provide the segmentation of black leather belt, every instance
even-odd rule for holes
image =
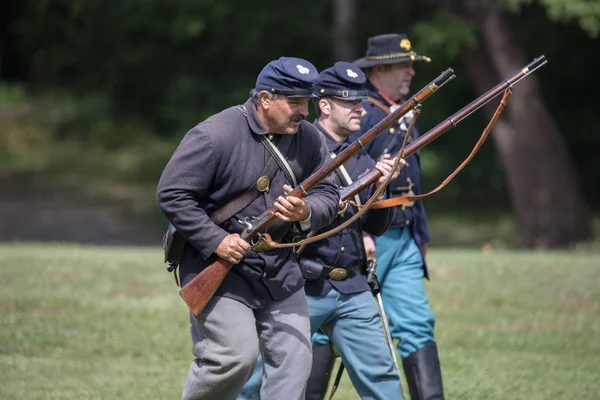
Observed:
[[[337,281],[341,281],[354,276],[355,274],[354,269],[346,270],[348,269],[332,266],[324,265],[318,262],[308,259],[301,259],[300,263],[300,267],[303,277],[307,280],[314,280],[320,277],[328,278]]]

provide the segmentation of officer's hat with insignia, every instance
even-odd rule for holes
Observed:
[[[384,34],[368,38],[368,43],[366,56],[353,62],[356,65],[361,68],[368,68],[376,65],[387,64],[392,64],[413,61],[424,61],[428,62],[432,61],[429,57],[417,54],[412,49],[411,43],[406,34],[399,34],[394,33],[390,34]]]
[[[266,65],[260,73],[257,79],[255,89],[260,91],[263,90],[276,94],[280,94],[289,97],[315,97],[313,93],[315,83],[319,77],[318,70],[309,62],[300,58],[286,57],[282,57],[277,60],[273,61]]]
[[[315,95],[319,97],[331,97],[343,100],[362,100],[368,98],[368,93],[365,87],[366,77],[362,70],[355,65],[348,62],[338,62],[331,67],[322,71],[318,80],[315,86]]]

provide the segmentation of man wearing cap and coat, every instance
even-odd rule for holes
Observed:
[[[425,260],[427,245],[430,239],[423,203],[419,200],[411,204],[395,207],[391,227],[381,237],[372,238],[365,235],[365,244],[368,253],[376,251],[378,266],[377,271],[385,310],[389,318],[390,330],[393,337],[399,339],[398,349],[401,356],[412,400],[443,399],[442,378],[437,348],[434,338],[434,317],[430,308],[425,290],[423,278],[428,276]],[[357,136],[365,133],[398,107],[409,93],[411,80],[415,74],[413,61],[431,61],[428,57],[418,55],[412,50],[410,41],[406,34],[384,34],[369,38],[366,56],[353,63],[365,71],[368,78],[367,87],[370,97],[363,103],[366,113],[361,122],[361,129]],[[376,160],[386,153],[396,154],[400,149],[409,124],[408,115],[379,136],[367,146],[367,151]],[[408,165],[401,169],[399,176],[389,184],[393,196],[421,194],[419,153],[406,158]],[[415,128],[409,142],[419,136]]]
[[[369,210],[358,220],[339,232],[315,243],[309,244],[299,252],[300,267],[306,280],[305,289],[308,301],[312,332],[319,330],[325,333],[337,348],[351,380],[361,399],[393,400],[401,398],[399,374],[395,367],[382,327],[379,313],[364,272],[367,262],[362,241],[362,229],[374,235],[381,235],[388,228],[392,215],[392,209]],[[319,118],[314,123],[325,139],[332,158],[353,143],[349,140],[350,135],[360,129],[360,118],[363,111],[361,103],[368,96],[364,86],[367,78],[359,68],[349,62],[339,62],[322,72],[314,88],[319,100],[315,100]],[[363,205],[392,171],[394,162],[388,155],[377,163],[363,150],[335,171],[335,181],[340,187],[347,186],[374,167],[382,173],[382,177],[359,194],[356,200]],[[328,380],[313,371],[306,396],[307,400],[322,399],[327,389]],[[267,398],[258,395],[261,374],[257,365],[257,371],[245,386],[238,400],[254,400]],[[322,345],[313,338],[315,363],[312,368],[320,368],[323,361],[327,363],[332,354],[328,344]],[[317,230],[317,234],[336,228],[353,216],[356,210],[349,206],[327,227]]]
[[[157,196],[158,204],[171,223],[187,241],[180,270],[180,279],[183,286],[219,257],[235,264],[204,310],[195,318],[191,315],[191,329],[195,359],[191,364],[183,392],[183,399],[235,399],[254,369],[259,350],[263,353],[265,376],[261,394],[266,399],[303,399],[311,364],[310,324],[302,277],[296,260],[289,247],[264,253],[254,252],[240,236],[245,218],[257,216],[276,204],[278,221],[268,229],[275,240],[282,240],[295,226],[304,231],[323,228],[332,221],[338,211],[339,193],[329,178],[316,185],[304,199],[283,197],[292,183],[280,168],[272,177],[267,189],[231,218],[219,225],[212,222],[211,214],[256,184],[272,156],[263,139],[271,140],[287,161],[297,182],[301,182],[330,159],[324,140],[316,128],[304,120],[308,114],[308,101],[313,95],[313,86],[319,75],[313,64],[301,59],[282,57],[264,67],[258,77],[250,98],[243,106],[229,108],[205,120],[187,133],[165,168],[158,184]]]

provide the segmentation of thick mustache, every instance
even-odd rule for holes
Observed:
[[[299,122],[305,119],[304,115],[296,114],[295,115],[291,117],[291,121],[295,122]]]

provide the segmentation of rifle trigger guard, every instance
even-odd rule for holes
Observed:
[[[257,252],[265,252],[273,249],[272,248],[272,247],[267,240],[263,234],[259,234],[249,242],[252,246],[254,251]]]

